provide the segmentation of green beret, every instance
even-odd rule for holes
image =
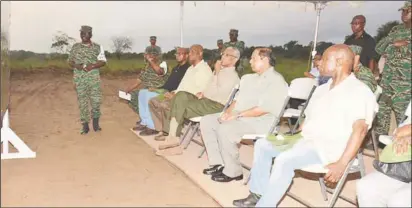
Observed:
[[[158,38],[155,36],[150,36],[150,40],[156,40]]]
[[[218,39],[220,40],[217,40],[218,45],[219,44],[223,44],[223,40],[222,39]]]
[[[230,33],[237,34],[238,34],[238,30],[236,29],[232,29],[231,28]]]

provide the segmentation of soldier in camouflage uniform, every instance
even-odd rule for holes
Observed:
[[[214,70],[214,66],[216,62],[216,61],[221,59],[221,55],[223,51],[223,41],[224,40],[220,39],[218,40],[217,41],[217,47],[218,47],[217,49],[213,49],[212,52],[212,57],[210,63],[208,63],[212,70],[213,72]]]
[[[380,84],[383,90],[382,94],[379,101],[379,111],[377,115],[376,136],[389,134],[388,133],[390,125],[391,111],[392,109],[395,113],[396,121],[399,123],[411,99],[411,30],[411,2],[407,1],[403,7],[399,9],[403,12],[401,16],[403,24],[393,27],[389,34],[377,44],[376,49],[378,53],[386,58],[386,62],[384,67]]]
[[[155,36],[150,36],[150,41],[151,45],[146,47],[145,52],[145,54],[147,54],[154,50],[155,51],[157,51],[161,56],[162,52],[160,47],[156,45],[157,37]],[[146,59],[145,60],[146,62]]]
[[[243,72],[244,68],[243,61],[244,63],[244,59],[243,57],[245,48],[245,44],[243,41],[239,41],[238,38],[238,30],[235,29],[231,29],[229,34],[230,38],[230,42],[228,42],[224,43],[223,50],[226,48],[231,47],[235,47],[239,50],[241,59],[240,58],[239,63],[236,69],[237,73],[238,71],[239,77]]]
[[[153,47],[148,50],[145,54],[144,58],[148,61],[145,67],[140,74],[139,77],[134,85],[128,87],[125,91],[131,94],[131,100],[129,101],[129,105],[137,114],[139,113],[138,102],[139,93],[140,89],[157,88],[162,87],[168,78],[167,67],[166,62],[162,61],[161,56],[159,49]],[[141,122],[137,122],[138,125]]]
[[[101,115],[100,108],[102,96],[100,81],[100,73],[99,69],[105,65],[107,60],[105,56],[103,47],[100,45],[91,41],[92,33],[92,28],[89,26],[81,26],[80,32],[81,42],[73,45],[68,58],[69,65],[73,68],[74,75],[73,79],[75,84],[80,112],[80,119],[83,126],[80,134],[87,134],[89,131],[89,126],[88,124],[90,119],[89,106],[89,101],[91,106],[91,115],[93,119],[93,127],[94,131],[100,131],[101,129],[99,125],[99,119]]]
[[[364,66],[360,61],[360,55],[362,51],[362,47],[361,46],[353,45],[348,46],[351,48],[355,55],[354,68],[353,70],[356,77],[370,88],[372,92],[375,92],[377,88],[377,82],[372,72],[369,68]]]

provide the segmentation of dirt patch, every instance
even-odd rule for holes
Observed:
[[[102,77],[103,98],[101,124],[103,131],[99,133],[92,132],[84,136],[79,134],[80,127],[77,101],[70,73],[48,72],[50,73],[13,73],[11,83],[11,97],[10,112],[12,128],[38,156],[34,159],[1,160],[1,206],[115,206],[217,206],[216,202],[192,182],[179,170],[172,166],[164,159],[156,156],[151,148],[133,134],[129,129],[138,119],[136,114],[123,102],[119,101],[117,92],[133,80],[136,76],[116,77]]]

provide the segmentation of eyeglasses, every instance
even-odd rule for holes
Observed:
[[[350,25],[357,25],[364,24],[366,22],[351,22]]]
[[[222,53],[222,58],[224,56],[228,57],[228,56],[236,58],[238,58],[238,57],[233,55],[224,53],[223,55]]]

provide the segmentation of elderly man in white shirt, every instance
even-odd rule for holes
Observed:
[[[411,207],[411,182],[408,183],[397,180],[377,171],[369,174],[357,182],[357,194],[359,207]],[[409,107],[407,109],[407,118],[395,131],[393,135],[394,149],[397,153],[406,152],[411,145],[411,103],[409,103]]]
[[[232,203],[239,207],[276,207],[286,192],[291,183],[294,176],[294,171],[310,165],[323,164],[329,171],[325,176],[326,181],[330,183],[336,183],[341,177],[347,165],[356,155],[368,130],[372,124],[374,113],[378,107],[375,97],[368,87],[358,80],[351,72],[353,66],[354,54],[347,45],[335,45],[325,50],[320,69],[321,73],[333,77],[328,82],[316,89],[306,110],[306,118],[301,127],[303,137],[290,149],[280,153],[272,143],[266,139],[260,139],[255,143],[254,163],[251,171],[250,194],[247,198],[236,200]],[[273,157],[276,157],[274,165],[271,171]]]

